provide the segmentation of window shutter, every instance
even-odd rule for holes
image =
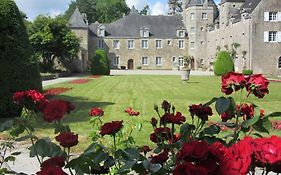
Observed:
[[[264,42],[269,42],[269,33],[270,32],[266,31],[264,33]]]
[[[278,12],[277,15],[277,20],[281,22],[281,12]]]
[[[269,21],[269,12],[264,12],[264,21]]]
[[[280,42],[281,42],[281,31],[278,31],[277,34],[277,41]]]

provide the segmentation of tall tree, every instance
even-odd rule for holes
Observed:
[[[30,39],[31,44],[36,53],[42,60],[40,64],[43,72],[52,71],[54,64],[55,59],[57,59],[65,66],[75,58],[79,50],[79,39],[75,35],[70,29],[67,24],[67,21],[63,17],[59,16],[55,18],[51,18],[50,16],[38,16],[31,25],[29,29]]]
[[[28,37],[27,31],[23,21],[23,17],[18,8],[13,0],[1,0],[0,3],[0,70],[0,117],[15,117],[20,115],[20,110],[18,106],[13,103],[12,96],[14,92],[19,91],[33,89],[42,90],[42,85],[37,63],[32,61],[32,51]]]
[[[183,0],[169,0],[168,5],[169,3],[169,10],[168,14],[170,15],[174,15],[178,13],[181,13],[183,10]]]
[[[150,14],[151,12],[150,13],[150,9],[149,5],[147,5],[140,11],[140,15],[146,15],[146,16]]]
[[[86,13],[89,23],[93,23],[97,21],[101,23],[109,23],[118,19],[122,18],[124,14],[128,14],[130,10],[127,5],[125,1],[126,0],[77,0],[75,1],[77,2],[73,1],[69,4],[69,7],[64,16],[68,19],[70,18],[74,11],[76,6],[78,7],[81,13]]]

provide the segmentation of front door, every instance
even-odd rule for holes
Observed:
[[[128,60],[128,66],[127,66],[129,70],[132,69],[134,69],[134,63],[133,59],[129,59],[131,60]]]

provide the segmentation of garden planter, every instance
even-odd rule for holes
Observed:
[[[188,81],[190,76],[190,71],[192,70],[189,69],[187,70],[181,70],[181,80],[184,81]]]

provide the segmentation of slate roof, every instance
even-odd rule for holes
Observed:
[[[241,7],[241,11],[246,11],[248,13],[252,13],[254,10],[258,5],[261,1],[262,0],[245,0],[245,2]]]
[[[208,1],[206,0],[189,0],[191,1],[187,4],[186,5],[187,7],[196,6],[202,6],[203,5],[205,1]],[[212,0],[208,0],[209,5],[214,6],[216,6],[215,2]]]
[[[245,0],[222,0],[221,3],[228,2],[235,2],[233,3],[238,2],[245,2]]]
[[[88,27],[85,22],[84,19],[83,15],[80,12],[78,8],[77,7],[69,20],[69,24],[71,28],[86,28]]]
[[[131,10],[130,14],[114,22],[108,24],[104,24],[94,23],[89,26],[89,30],[90,29],[94,35],[97,35],[97,31],[99,26],[104,25],[106,32],[106,37],[121,38],[140,38],[140,29],[145,27],[149,29],[150,34],[150,38],[177,38],[177,29],[183,28],[185,29],[184,25],[182,21],[182,16],[165,16],[161,15],[157,16],[146,16],[140,15],[134,7]]]

